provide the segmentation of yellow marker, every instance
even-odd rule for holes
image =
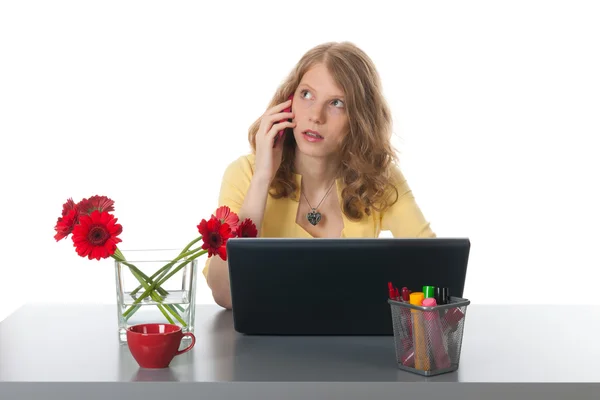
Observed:
[[[411,309],[413,332],[415,368],[420,370],[427,371],[431,370],[430,363],[426,341],[425,333],[422,320],[422,312],[420,311]],[[424,298],[424,292],[414,292],[410,294],[410,304],[420,306],[422,306],[422,302]]]

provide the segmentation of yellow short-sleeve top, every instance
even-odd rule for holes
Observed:
[[[398,168],[394,166],[394,181],[398,190],[398,201],[383,213],[373,210],[370,215],[364,215],[360,221],[349,220],[342,211],[344,227],[341,232],[341,237],[366,238],[373,238],[378,237],[381,231],[390,231],[394,237],[432,238],[436,236],[417,204],[413,195],[404,177]],[[297,197],[276,199],[268,195],[260,236],[267,237],[314,238],[296,222],[297,211],[299,203]],[[254,172],[254,154],[248,154],[240,157],[229,164],[224,173],[222,180],[218,201],[218,206],[226,205],[238,215],[242,206]],[[341,202],[341,193],[344,185],[340,177],[336,182],[338,197]],[[298,188],[300,187],[302,176],[295,173]],[[206,276],[208,271],[208,259],[202,273]]]

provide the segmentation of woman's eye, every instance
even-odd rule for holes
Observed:
[[[305,89],[300,92],[301,94],[301,98],[306,99],[311,99],[313,98],[311,92]],[[344,103],[343,101],[339,99],[336,99],[332,101],[332,104],[337,108],[342,108],[344,107]]]

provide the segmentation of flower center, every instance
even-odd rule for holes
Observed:
[[[104,245],[109,236],[108,233],[104,227],[100,225],[96,225],[91,227],[87,236],[89,243],[95,246],[100,246]]]
[[[216,232],[212,232],[210,236],[210,241],[212,246],[215,247],[220,247],[221,243],[221,236]]]

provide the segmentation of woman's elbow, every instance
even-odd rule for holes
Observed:
[[[228,310],[232,310],[232,306],[231,297],[229,293],[222,293],[213,290],[212,293],[213,298],[216,304]]]
[[[216,304],[226,309],[231,309],[232,307],[231,297],[227,267],[227,263],[219,259],[213,258],[209,264],[205,275],[208,287],[210,288],[214,300]]]

